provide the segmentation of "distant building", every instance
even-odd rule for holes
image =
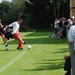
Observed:
[[[75,0],[70,0],[70,17],[75,16]]]

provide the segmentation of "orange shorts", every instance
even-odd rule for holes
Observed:
[[[14,35],[13,33],[13,38],[18,40],[18,37],[21,37],[19,33],[15,33]]]

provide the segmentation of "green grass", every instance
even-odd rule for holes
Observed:
[[[17,41],[13,39],[11,39],[8,41],[10,49],[9,51],[5,51],[5,46],[4,48],[3,42],[0,36],[0,75],[64,75],[65,71],[63,69],[64,65],[64,61],[63,59],[64,55],[68,55],[69,53],[69,51],[65,49],[68,47],[67,42],[67,40],[65,39],[58,39],[58,40],[53,38],[49,38],[49,35],[52,33],[48,32],[23,32],[21,33],[23,40],[27,41],[27,44],[23,45],[24,50],[19,50],[15,49],[17,48]],[[29,50],[26,49],[27,45],[31,45],[33,47]]]

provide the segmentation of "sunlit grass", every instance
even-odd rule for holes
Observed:
[[[63,39],[60,38],[60,39],[49,38],[50,32],[23,32],[21,33],[23,40],[27,41],[27,44],[23,45],[23,49],[25,49],[21,51],[16,49],[17,47],[17,41],[16,41],[13,39],[8,40],[9,45],[10,49],[9,51],[5,51],[5,47],[4,47],[2,39],[0,39],[0,75],[61,75],[59,74],[64,75],[65,72],[63,68],[64,66],[64,61],[63,59],[64,55],[70,54],[69,53],[69,51],[65,49],[68,47],[66,39],[67,38]],[[31,45],[33,47],[29,50],[26,49],[27,45]]]

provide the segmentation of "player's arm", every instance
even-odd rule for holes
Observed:
[[[14,23],[12,23],[8,25],[4,28],[4,30],[5,32],[7,28],[12,27],[13,27]]]
[[[8,24],[3,30],[6,31],[6,30],[9,26]]]

